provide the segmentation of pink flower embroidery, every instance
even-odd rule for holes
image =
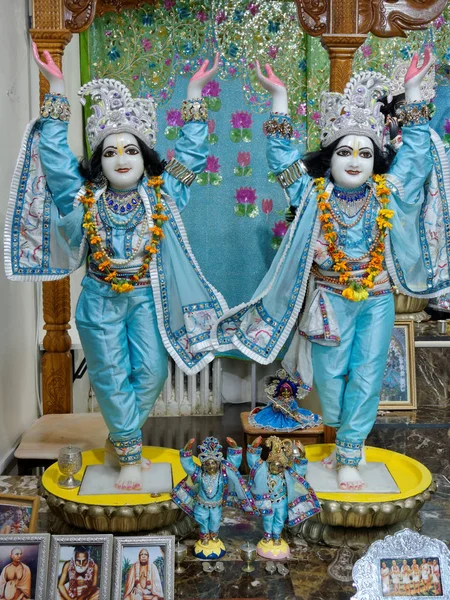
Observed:
[[[164,62],[166,66],[170,66],[172,62],[172,59],[169,58],[164,61]]]
[[[250,152],[238,152],[237,161],[239,166],[242,167],[246,167],[250,165]]]
[[[176,0],[164,0],[164,6],[167,11],[168,11],[175,6],[176,2]]]
[[[219,173],[220,166],[218,157],[212,155],[208,155],[210,156],[207,156],[206,163],[205,172],[215,173]]]
[[[277,221],[272,228],[272,231],[275,237],[283,238],[286,233],[288,228],[286,221]]]
[[[364,57],[367,58],[372,54],[372,48],[368,45],[363,45],[361,48],[361,50],[363,54]]]
[[[161,91],[160,89],[159,95],[161,99],[166,100],[168,96],[167,92],[163,89]]]
[[[185,64],[184,68],[183,66],[183,71],[186,73],[190,72],[191,68],[190,64]]]
[[[201,10],[195,15],[195,18],[201,22],[201,23],[205,23],[205,22],[208,18],[208,16],[205,11]]]
[[[440,29],[445,23],[445,17],[442,15],[441,14],[433,23],[433,24],[436,29]]]
[[[143,48],[145,52],[147,52],[151,49],[152,45],[149,39],[148,38],[144,38],[141,42]]]
[[[208,120],[208,134],[210,135],[214,133],[215,131],[215,120]]]
[[[306,103],[299,103],[296,109],[296,114],[299,115],[305,115],[306,113]]]
[[[271,59],[275,60],[277,57],[278,52],[279,48],[277,46],[271,45],[269,48],[267,53]]]
[[[444,125],[444,130],[446,134],[450,134],[450,119],[446,119]]]
[[[138,80],[139,78],[139,76],[137,75],[133,75],[132,78],[134,80]]]
[[[171,110],[166,111],[166,119],[168,126],[172,126],[181,127],[185,124],[181,117],[181,113],[179,110],[173,109],[169,109]]]
[[[234,75],[237,73],[237,69],[234,67],[229,67],[228,72],[229,74],[233,76]]]
[[[174,157],[175,151],[174,149],[168,149],[166,155],[167,161],[169,161]]]
[[[208,82],[203,88],[202,92],[202,96],[207,97],[218,97],[221,91],[221,90],[220,86],[218,82],[214,80]]]
[[[221,10],[218,11],[215,18],[216,24],[219,25],[224,22],[226,21],[227,17],[225,11],[221,9]]]
[[[262,210],[265,215],[267,215],[271,213],[273,209],[273,201],[270,199],[263,199],[262,202]]]
[[[259,11],[259,5],[253,2],[249,2],[249,4],[247,5],[247,9],[254,17]]]
[[[236,129],[243,128],[250,128],[252,124],[252,114],[244,111],[237,111],[234,113],[232,113],[231,119],[232,127]]]
[[[248,187],[242,187],[238,189],[237,188],[235,197],[238,204],[254,204],[257,198],[256,193],[256,189]]]
[[[317,124],[319,124],[320,116],[321,118],[320,112],[316,111],[311,115],[311,119]]]

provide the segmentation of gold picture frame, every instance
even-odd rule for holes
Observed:
[[[413,410],[417,408],[415,364],[414,327],[413,321],[395,321],[390,343],[387,362],[384,374],[379,406],[379,410]]]
[[[40,496],[29,496],[10,494],[0,494],[0,535],[18,535],[32,533],[36,533],[40,501]],[[22,515],[17,515],[20,510]]]

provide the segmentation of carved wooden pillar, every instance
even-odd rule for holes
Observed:
[[[44,414],[59,413],[69,413],[72,409],[72,376],[71,339],[68,333],[70,317],[70,280],[67,276],[64,280],[43,283],[43,310],[46,334],[43,341],[45,352],[42,359],[42,385],[43,407]],[[65,47],[72,37],[72,33],[64,28],[64,10],[62,0],[33,0],[33,21],[30,33],[33,40],[37,45],[41,54],[43,50],[49,50],[58,66],[62,69],[62,57]],[[45,92],[49,92],[47,80],[40,75],[40,99],[42,103]]]

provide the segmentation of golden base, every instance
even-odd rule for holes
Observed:
[[[170,494],[166,493],[153,498],[150,494],[140,493],[78,496],[79,488],[71,490],[61,488],[58,484],[60,473],[56,462],[43,473],[42,482],[49,507],[59,519],[75,527],[99,532],[128,533],[142,531],[150,531],[167,527],[181,520],[185,514],[171,499]],[[167,462],[171,463],[174,486],[186,475],[179,460],[179,454],[177,450],[155,447],[143,447],[142,455],[153,462]],[[87,466],[103,464],[104,449],[97,449],[82,452],[83,466],[77,475],[81,480]]]

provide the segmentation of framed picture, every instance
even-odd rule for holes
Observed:
[[[410,410],[416,408],[415,352],[414,339],[414,325],[412,321],[400,321],[395,323],[389,347],[388,358],[384,375],[379,407],[380,410]]]
[[[5,535],[27,534],[36,532],[40,500],[39,496],[27,496],[0,494],[0,534]]]
[[[115,539],[113,591],[112,600],[131,600],[148,597],[156,600],[173,600],[174,596],[174,536],[148,536],[144,537],[128,537]]]
[[[0,598],[10,599],[21,598],[29,598],[35,600],[47,600],[46,589],[46,579],[49,554],[50,534],[22,534],[18,535],[0,535]]]
[[[408,529],[404,529],[392,536],[388,536],[383,540],[375,542],[371,545],[366,555],[356,562],[353,568],[353,578],[357,593],[351,600],[360,600],[368,598],[372,600],[381,600],[387,598],[402,600],[413,598],[429,599],[433,598],[450,599],[450,552],[445,543],[439,540],[430,538]]]
[[[64,600],[68,598],[88,600],[110,600],[110,588],[113,546],[113,535],[94,535],[66,536],[56,535],[52,537],[50,557],[49,584],[47,596],[49,600]]]

